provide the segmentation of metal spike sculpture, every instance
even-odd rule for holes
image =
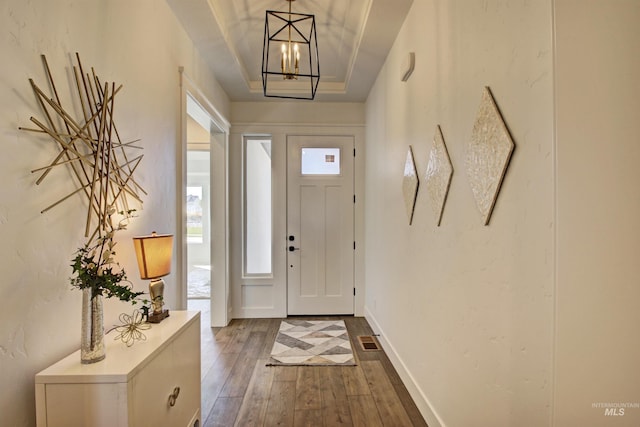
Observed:
[[[88,201],[85,232],[89,242],[113,229],[110,217],[114,212],[131,212],[128,199],[130,197],[142,204],[140,193],[147,194],[144,190],[133,178],[133,174],[140,163],[142,155],[129,159],[127,151],[131,149],[138,150],[143,148],[133,145],[140,140],[122,142],[114,121],[115,96],[122,89],[122,85],[116,87],[115,83],[102,83],[92,67],[90,73],[85,74],[78,54],[76,53],[77,66],[73,66],[77,94],[82,110],[82,118],[74,119],[70,112],[62,106],[54,81],[45,56],[41,55],[53,97],[48,96],[34,83],[33,78],[29,80],[45,118],[41,121],[34,117],[29,118],[38,128],[18,128],[21,130],[48,134],[60,150],[56,157],[46,166],[33,170],[32,173],[41,173],[35,184],[40,184],[53,169],[65,165],[69,166],[78,186],[76,190],[42,210],[41,213],[46,212],[76,194],[84,194]]]

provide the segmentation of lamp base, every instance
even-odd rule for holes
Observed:
[[[169,309],[165,309],[158,313],[152,313],[148,315],[147,322],[150,323],[159,323],[164,319],[169,316]]]

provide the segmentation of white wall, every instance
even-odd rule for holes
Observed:
[[[16,130],[20,126],[29,126],[29,116],[41,115],[27,79],[32,77],[41,88],[48,89],[39,54],[46,54],[62,98],[72,105],[68,76],[74,52],[79,52],[85,67],[93,66],[102,80],[124,84],[115,102],[116,123],[123,139],[141,138],[145,157],[136,173],[137,179],[149,194],[139,215],[119,238],[118,258],[137,289],[146,290],[147,284],[139,279],[131,242],[131,236],[153,231],[176,233],[176,146],[180,133],[180,96],[178,67],[182,65],[224,115],[229,111],[228,99],[202,61],[165,2],[150,0],[127,1],[123,0],[76,1],[64,0],[7,0],[0,3],[0,44],[4,65],[0,71],[0,123],[3,153],[0,157],[0,247],[0,390],[0,423],[4,426],[30,426],[35,424],[34,391],[34,374],[79,347],[80,315],[80,292],[69,288],[70,260],[76,248],[82,245],[85,203],[80,197],[74,197],[44,215],[39,211],[74,189],[67,172],[52,173],[39,187],[35,185],[35,176],[28,171],[49,163],[58,151],[50,140]],[[173,307],[179,299],[175,272],[166,278],[168,306]],[[132,310],[128,304],[107,304],[105,324],[110,327],[119,313]]]
[[[636,0],[555,0],[556,54],[555,78],[556,82],[557,153],[557,321],[554,411],[557,426],[640,426],[640,343],[638,330],[640,323],[640,265],[638,258],[640,251],[640,139],[640,3]],[[625,415],[605,416],[605,409],[599,403],[632,404],[636,407],[623,409]]]
[[[466,1],[416,0],[367,101],[366,166],[366,317],[377,331],[430,426],[548,426],[551,419],[554,286],[552,12],[551,1]],[[489,225],[484,227],[465,173],[465,144],[469,141],[483,86],[490,87],[515,142],[516,147]],[[436,226],[423,180],[436,126],[440,125],[455,169],[440,228]],[[412,226],[408,225],[402,194],[403,165],[409,145],[413,148],[422,185],[418,197]],[[407,83],[400,82],[401,65],[410,51],[416,53],[415,71]]]

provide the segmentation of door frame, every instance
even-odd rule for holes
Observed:
[[[286,205],[286,139],[288,135],[305,136],[353,136],[356,152],[354,167],[354,188],[356,196],[354,229],[356,242],[354,280],[356,292],[354,308],[356,317],[365,315],[364,239],[364,228],[365,128],[364,124],[339,124],[289,123],[285,121],[271,123],[247,121],[233,123],[230,135],[229,151],[230,155],[229,172],[230,176],[231,268],[231,292],[233,308],[232,318],[281,318],[287,316],[286,257]],[[254,279],[248,279],[242,276],[242,180],[242,140],[245,135],[269,135],[272,139],[273,183],[273,247],[274,277],[271,283],[257,284]],[[248,293],[252,295],[252,301],[260,300],[268,303],[253,306],[244,303]],[[260,294],[251,294],[256,289]]]
[[[291,234],[290,225],[290,201],[289,197],[292,184],[289,179],[291,172],[299,171],[301,157],[296,155],[291,155],[292,146],[297,144],[300,148],[309,147],[334,146],[338,140],[346,146],[340,156],[341,169],[349,160],[351,168],[348,201],[350,208],[352,222],[350,226],[352,234],[349,245],[350,248],[352,239],[355,245],[356,225],[356,213],[355,200],[351,196],[355,197],[356,187],[355,136],[351,135],[306,135],[288,134],[286,138],[286,150],[287,160],[286,164],[287,190],[286,204],[287,222],[287,235]],[[291,307],[292,289],[290,281],[290,267],[292,262],[289,258],[291,254],[286,251],[287,266],[286,282],[287,296],[287,313],[292,313]],[[356,247],[351,250],[351,273],[349,291],[349,297],[356,288],[355,274],[356,270]],[[350,315],[356,313],[356,301],[355,294],[352,295],[350,310],[334,314],[343,314]],[[308,179],[319,181],[330,180],[334,177],[312,176]],[[332,310],[328,309],[324,314],[331,314]],[[315,313],[300,313],[305,316]],[[344,180],[344,175],[339,179]],[[288,247],[292,242],[287,242]],[[295,166],[292,162],[298,162]]]
[[[180,100],[181,128],[180,143],[177,147],[177,186],[176,195],[177,209],[176,240],[178,245],[176,259],[180,288],[180,307],[186,310],[187,302],[187,276],[188,272],[186,255],[187,247],[186,216],[186,199],[184,190],[187,183],[187,101],[188,97],[195,101],[203,111],[207,113],[212,124],[220,131],[219,142],[224,148],[223,170],[210,176],[210,190],[214,193],[213,178],[223,179],[223,193],[224,205],[222,209],[223,223],[218,226],[223,237],[222,243],[212,241],[211,252],[212,264],[224,268],[221,274],[223,283],[214,284],[212,279],[211,296],[211,327],[223,327],[229,324],[231,307],[229,272],[229,180],[228,176],[229,164],[229,142],[230,124],[189,77],[185,72],[183,67],[179,67],[181,94]],[[214,294],[222,297],[213,298]],[[215,161],[211,155],[211,162]],[[211,144],[215,143],[212,138]],[[212,220],[212,230],[214,225]]]

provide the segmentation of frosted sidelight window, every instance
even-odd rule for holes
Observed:
[[[340,148],[301,148],[301,171],[302,175],[340,175]]]
[[[263,276],[272,274],[272,217],[271,140],[263,138],[247,138],[245,139],[244,178],[244,219],[245,223],[244,246],[244,275],[258,275]]]

